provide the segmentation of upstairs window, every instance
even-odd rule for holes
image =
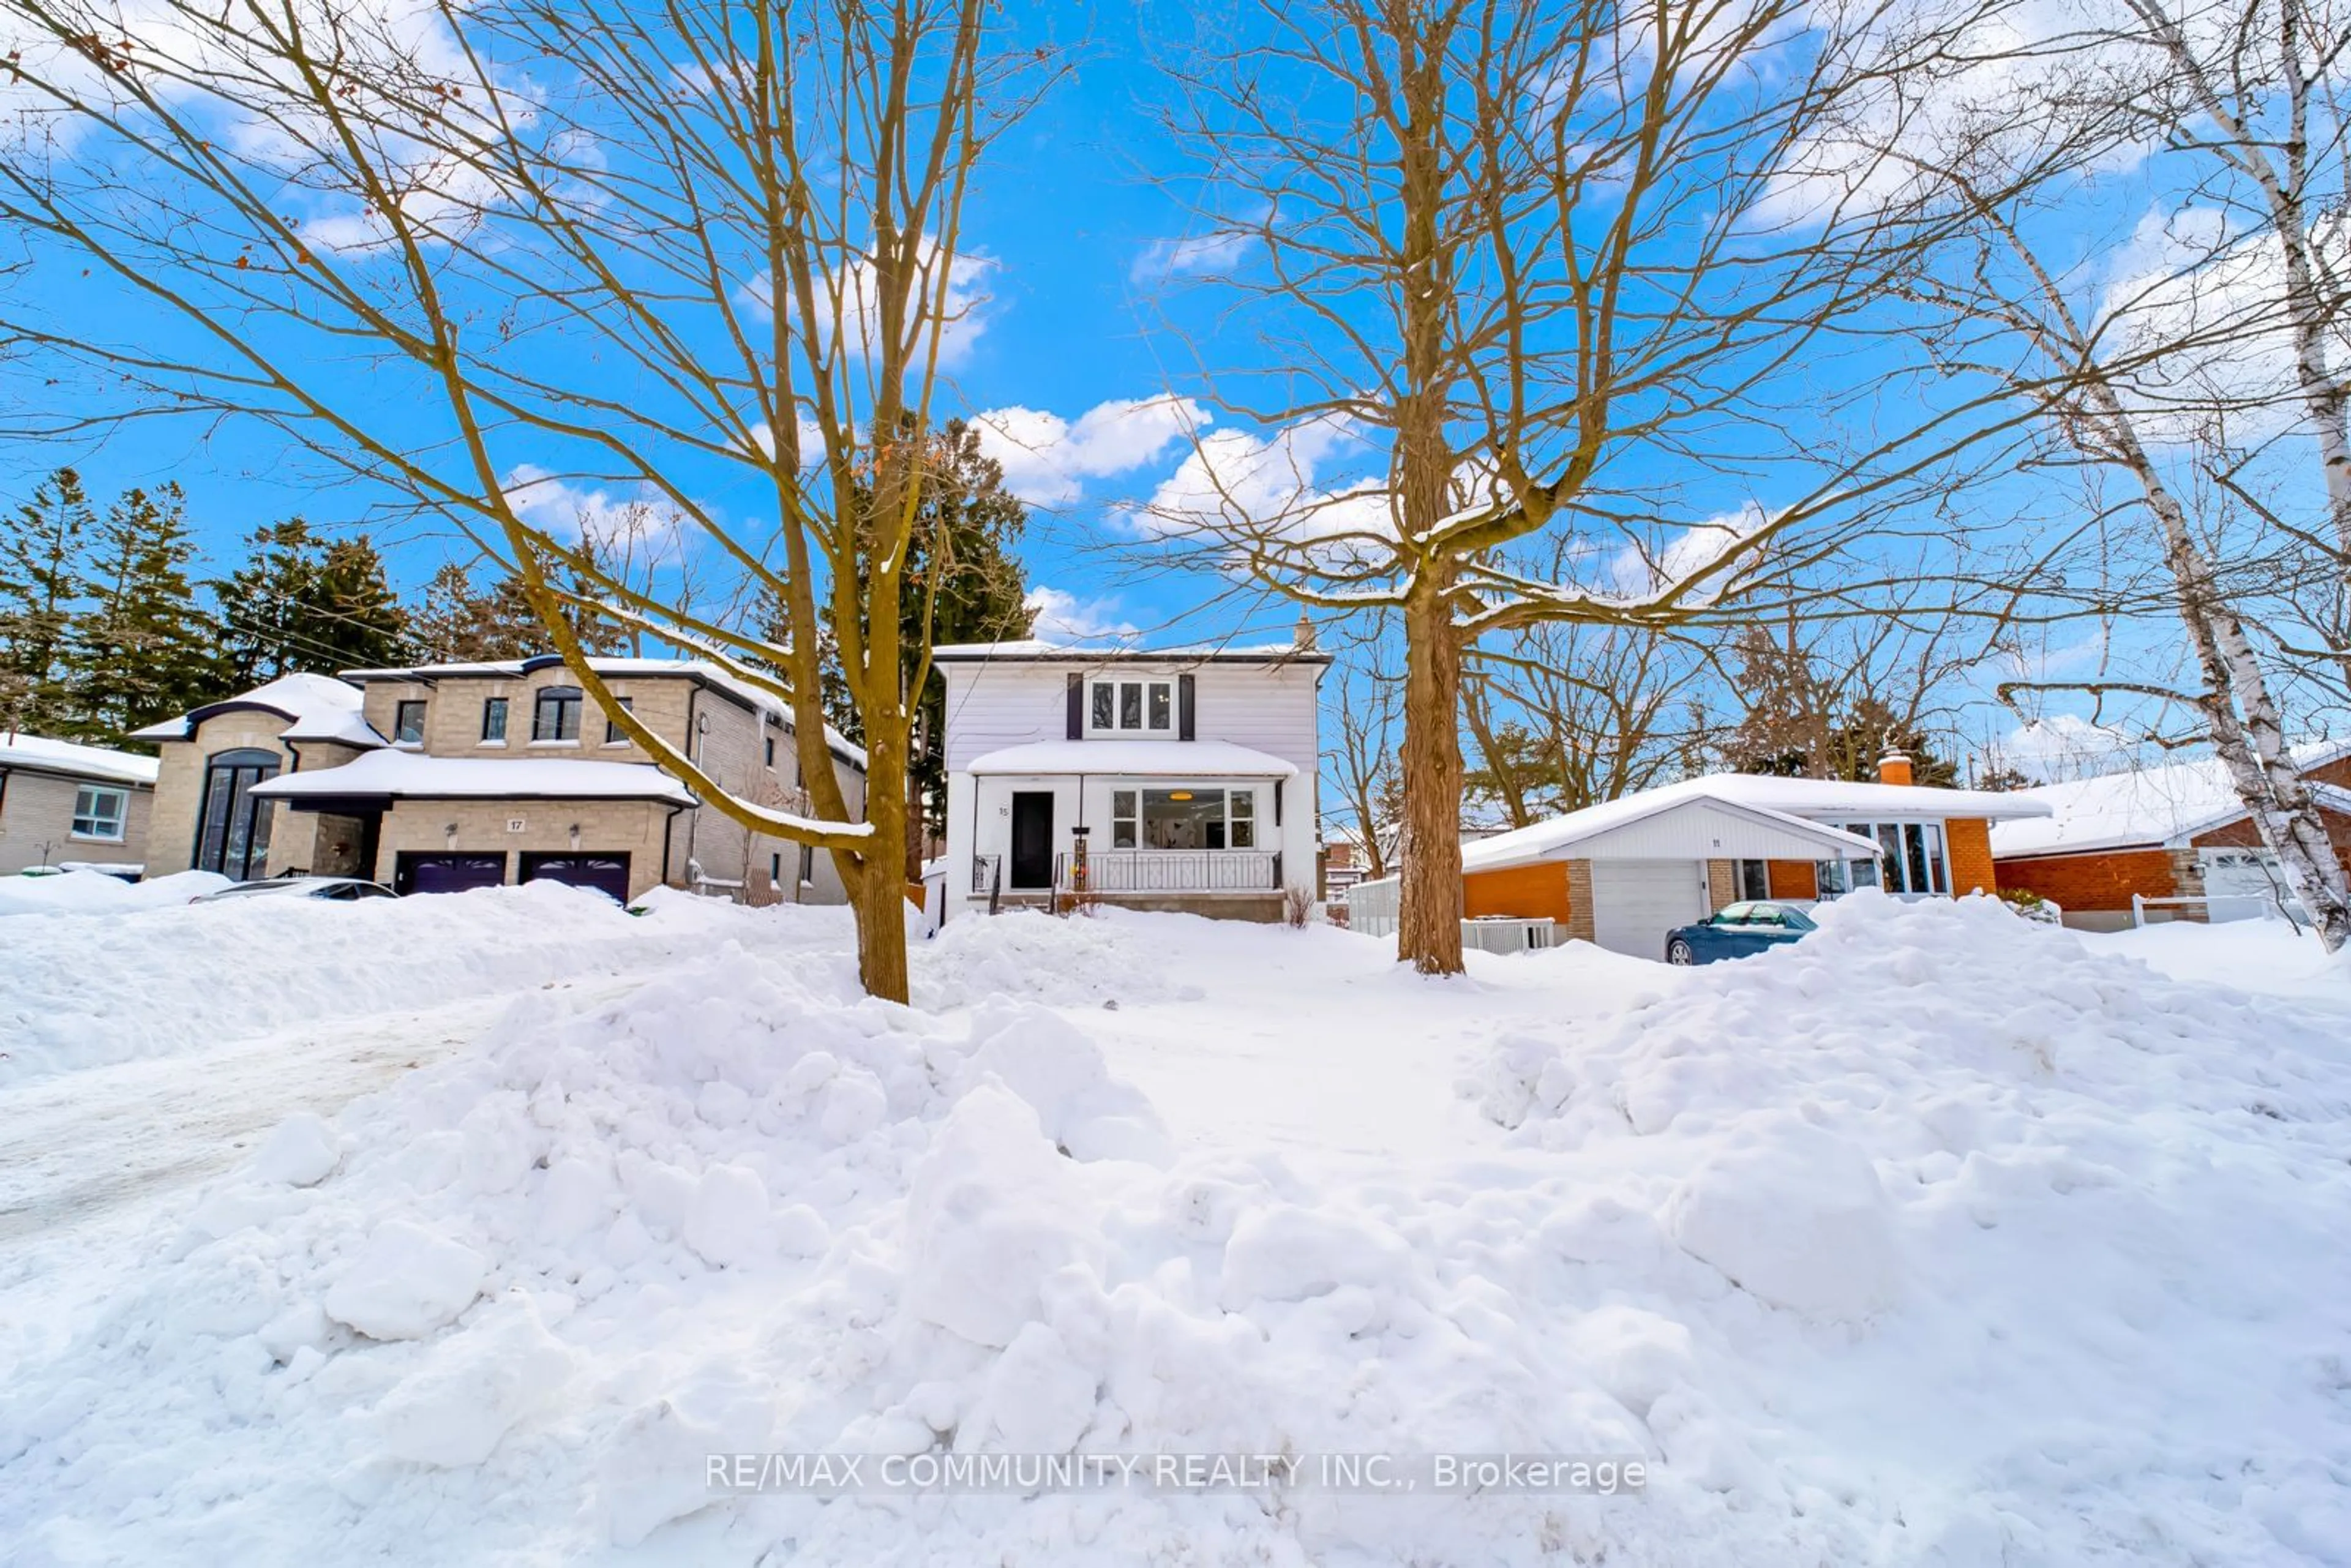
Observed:
[[[535,701],[532,739],[536,742],[578,741],[583,695],[578,687],[550,686],[539,691]]]
[[[122,842],[128,793],[121,789],[84,785],[78,789],[70,833],[76,838],[111,842]]]
[[[1101,734],[1173,735],[1176,730],[1176,682],[1165,679],[1118,678],[1094,680],[1089,693],[1088,732]]]
[[[508,699],[501,696],[489,698],[485,701],[480,738],[486,743],[503,744],[507,738]]]
[[[618,745],[627,743],[629,737],[616,722],[608,717],[605,745]],[[621,697],[618,704],[622,710],[632,712],[632,698]]]
[[[396,705],[394,740],[400,745],[422,745],[426,703],[422,700],[402,700]]]

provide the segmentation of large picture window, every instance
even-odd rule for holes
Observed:
[[[1249,849],[1255,848],[1255,791],[1201,786],[1178,786],[1162,789],[1115,789],[1113,794],[1111,849],[1167,851]]]
[[[70,833],[77,838],[120,843],[125,838],[124,823],[127,806],[127,792],[121,789],[85,785],[78,789]]]
[[[1091,684],[1087,729],[1097,734],[1172,735],[1176,730],[1176,683],[1166,679],[1120,678],[1096,680]]]
[[[1819,895],[1826,899],[1857,888],[1883,886],[1888,893],[1915,895],[1949,894],[1949,883],[1943,829],[1939,822],[1844,822],[1833,825],[1879,844],[1881,854],[1877,861],[1825,861],[1816,864]]]
[[[250,798],[250,787],[277,775],[280,760],[277,753],[257,747],[220,752],[208,762],[198,831],[196,869],[217,873],[242,881],[261,875],[268,855],[272,818],[270,802]]]

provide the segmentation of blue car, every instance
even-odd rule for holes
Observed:
[[[1686,966],[1750,956],[1794,941],[1819,927],[1805,914],[1784,904],[1768,902],[1740,902],[1727,905],[1706,921],[1672,930],[1667,936],[1665,957],[1668,965]]]

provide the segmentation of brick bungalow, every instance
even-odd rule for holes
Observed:
[[[1907,757],[1886,758],[1877,782],[1849,782],[1729,774],[1707,776],[1610,801],[1463,847],[1465,916],[1550,917],[1568,935],[1626,954],[1661,959],[1667,932],[1740,900],[1769,899],[1804,904],[1859,887],[1877,887],[1902,897],[1946,897],[1997,888],[1987,824],[1995,820],[2046,814],[2047,806],[2021,797],[1916,786]]]
[[[2067,926],[2112,931],[2134,923],[2134,895],[2146,900],[2217,900],[2156,905],[2146,912],[2149,920],[2252,917],[2275,908],[2283,890],[2274,863],[2215,758],[2019,791],[2049,806],[2048,817],[2001,822],[1992,831],[1992,849],[2001,884],[2035,893],[2062,907]],[[2337,853],[2351,871],[2351,741],[2299,747],[2295,755],[2311,783]]]

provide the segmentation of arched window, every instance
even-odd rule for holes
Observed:
[[[216,754],[208,759],[197,832],[196,867],[243,881],[265,874],[269,845],[272,817],[270,802],[251,798],[251,787],[277,775],[282,761],[277,753],[264,748],[239,748]]]
[[[582,701],[582,690],[570,686],[547,686],[538,693],[534,705],[533,741],[576,741],[579,737]]]

